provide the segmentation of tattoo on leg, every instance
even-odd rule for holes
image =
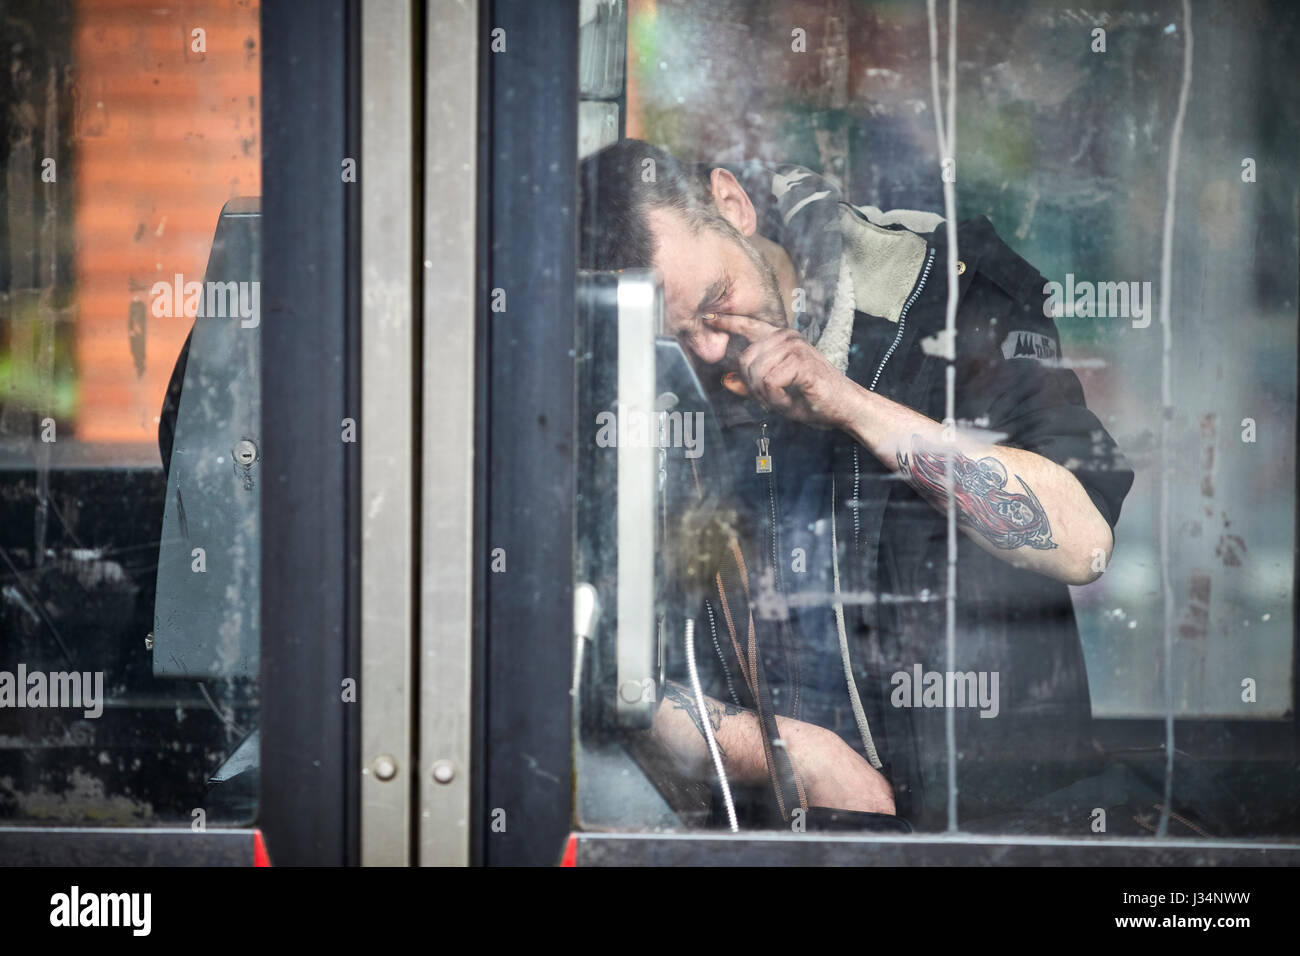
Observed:
[[[686,711],[703,738],[705,733],[692,696],[686,689],[672,682],[665,682],[664,695],[665,699],[671,702],[675,709]],[[706,697],[706,707],[720,756],[725,760],[726,754],[721,741],[716,738],[724,717],[742,714],[742,709],[731,703],[719,703]]]
[[[954,450],[952,454],[953,490],[959,525],[973,529],[999,548],[1014,549],[1026,546],[1042,550],[1054,549],[1058,546],[1052,539],[1050,524],[1041,503],[1021,477],[1016,475],[1024,494],[1006,490],[1008,472],[999,460],[990,456],[976,461]],[[897,454],[899,471],[918,493],[940,509],[946,509],[946,492],[944,486],[945,454],[924,449],[919,436],[914,436],[911,456],[901,450]]]

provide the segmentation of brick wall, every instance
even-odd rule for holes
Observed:
[[[78,319],[75,348],[79,384],[75,431],[79,441],[145,443],[155,441],[158,413],[171,371],[192,321],[184,318],[157,318],[151,314],[149,290],[155,281],[170,281],[176,273],[201,282],[221,206],[231,197],[260,195],[260,56],[259,9],[256,0],[183,0],[162,5],[153,0],[80,0],[74,34],[76,193]],[[144,305],[145,327],[133,342],[128,323],[133,301]],[[205,53],[192,50],[194,29],[204,30]]]

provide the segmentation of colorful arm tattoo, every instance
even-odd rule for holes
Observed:
[[[1002,463],[992,456],[976,461],[955,451],[952,457],[953,489],[959,525],[973,529],[1001,549],[1014,549],[1027,546],[1044,551],[1059,547],[1052,539],[1050,525],[1042,505],[1021,477],[1015,476],[1023,489],[1023,494],[1007,490],[1007,472]],[[924,449],[919,436],[914,435],[911,456],[901,450],[897,453],[898,469],[915,490],[939,509],[946,510],[947,497],[944,485],[945,454]]]

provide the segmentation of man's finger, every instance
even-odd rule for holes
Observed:
[[[798,360],[796,356],[787,353],[763,364],[761,368],[751,366],[748,375],[748,380],[751,392],[766,405],[781,411],[786,411],[794,406],[793,396],[787,391],[797,379]]]
[[[704,317],[705,323],[708,327],[729,333],[742,336],[753,343],[781,331],[781,328],[751,317],[724,313],[713,313]]]
[[[763,379],[768,371],[779,364],[783,364],[790,357],[797,346],[787,337],[771,337],[758,344],[752,344],[738,358],[739,367],[752,387]]]
[[[780,356],[758,368],[752,368],[750,375],[751,389],[768,395],[779,392],[784,398],[785,389],[794,386],[798,380],[799,358],[788,353]]]

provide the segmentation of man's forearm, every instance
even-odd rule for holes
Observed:
[[[855,392],[841,427],[905,480],[936,509],[947,512],[945,473],[951,467],[958,525],[983,548],[1003,560],[1078,586],[1096,579],[1109,560],[1113,541],[1111,530],[1077,479],[1067,469],[1041,456],[958,433],[913,410],[855,385]]]
[[[796,772],[802,778],[810,806],[894,814],[893,793],[887,780],[831,730],[809,723],[777,716],[777,727]],[[761,726],[756,713],[705,696],[705,705],[728,779],[742,785],[761,784],[768,779]],[[708,778],[714,773],[693,696],[682,686],[668,682],[651,727],[651,737],[664,748],[683,772],[694,778]]]
[[[958,435],[945,435],[942,424],[866,389],[842,373],[792,328],[777,329],[748,317],[722,314],[709,316],[709,327],[742,337],[751,343],[739,356],[736,380],[723,385],[731,391],[749,396],[793,420],[817,427],[838,427],[854,437],[940,511],[947,511],[946,475],[953,474],[958,522],[975,541],[999,558],[1075,585],[1093,581],[1109,559],[1112,542],[1111,529],[1076,478],[1066,469],[1038,455]]]

